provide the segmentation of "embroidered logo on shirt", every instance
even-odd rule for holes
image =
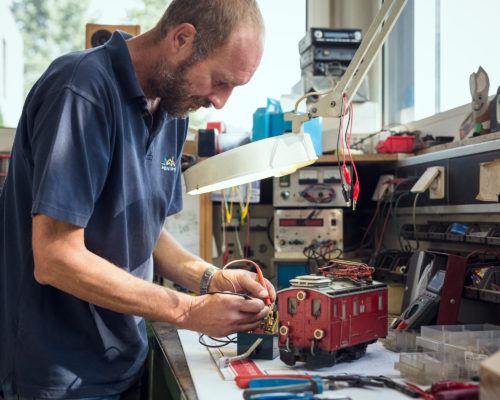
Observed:
[[[177,162],[173,157],[169,158],[165,157],[163,162],[161,163],[162,169],[162,170],[167,171],[175,171]]]

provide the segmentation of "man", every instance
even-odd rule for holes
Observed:
[[[17,395],[44,398],[118,398],[137,381],[148,351],[144,318],[170,322],[180,327],[219,337],[234,332],[253,329],[268,312],[262,298],[275,295],[272,285],[260,286],[255,274],[241,270],[217,271],[204,261],[186,251],[162,228],[165,217],[182,209],[180,160],[187,129],[187,113],[202,106],[223,107],[235,86],[247,83],[257,69],[262,53],[263,22],[255,0],[174,0],[156,27],[135,38],[116,31],[105,46],[64,56],[53,62],[28,95],[16,134],[9,173],[0,202],[0,383],[7,398]],[[249,294],[253,299],[227,294],[210,294],[192,297],[152,283],[153,267],[157,273],[194,291],[203,292],[235,291]]]

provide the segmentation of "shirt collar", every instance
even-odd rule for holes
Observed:
[[[126,98],[128,99],[140,97],[144,98],[145,96],[143,91],[138,83],[131,57],[126,42],[126,40],[134,36],[121,31],[115,31],[109,41],[104,44],[104,46],[109,53],[114,70],[119,84]]]

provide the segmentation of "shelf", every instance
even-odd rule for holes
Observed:
[[[500,139],[500,132],[494,132],[480,136],[465,138],[466,139],[451,142],[426,148],[419,151],[415,154],[418,155],[432,153],[445,150],[453,149],[461,147],[483,143]]]
[[[465,298],[473,299],[491,303],[500,303],[500,291],[491,290],[485,289],[481,289],[469,286],[465,286],[464,289],[464,294],[463,294]]]
[[[385,163],[396,162],[410,157],[414,155],[410,153],[383,153],[379,154],[361,154],[351,155],[355,163],[362,164]],[[318,157],[316,164],[338,163],[337,156],[334,154],[330,154],[328,155],[323,155]],[[346,162],[350,161],[346,154]]]

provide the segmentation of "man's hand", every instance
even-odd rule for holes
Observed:
[[[243,297],[230,294],[210,294],[201,296],[190,296],[191,302],[188,312],[182,318],[182,322],[178,323],[181,328],[189,329],[215,337],[222,337],[234,333],[252,330],[258,327],[259,323],[269,312],[269,308],[259,299],[252,299],[248,300]]]
[[[265,287],[262,286],[256,273],[241,269],[223,269],[215,274],[210,282],[209,291],[228,291],[245,294],[255,298],[264,299],[269,295],[273,304],[277,295],[273,286],[268,280],[264,278]]]

